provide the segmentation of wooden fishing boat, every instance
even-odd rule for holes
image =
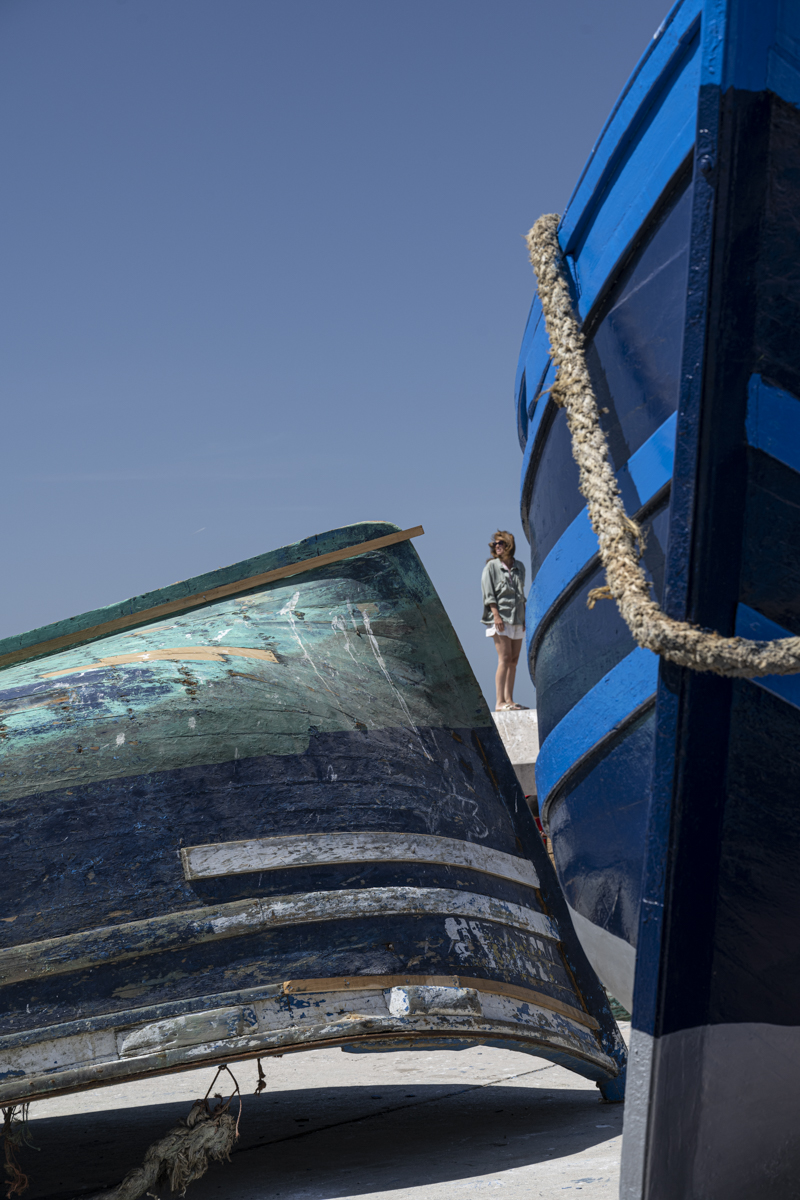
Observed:
[[[0,972],[0,1104],[166,1071],[329,1045],[355,1050],[456,1047],[485,1042],[541,1055],[595,1080],[609,1099],[622,1098],[625,1051],[601,989],[571,932],[554,875],[480,691],[410,538],[423,531],[367,522],[340,529],[194,579],[0,643],[3,848]]]
[[[607,583],[598,542],[579,483],[578,452],[556,376],[540,298],[535,299],[524,337],[517,379],[518,432],[523,449],[522,517],[530,539],[533,577],[528,610],[529,662],[536,685],[542,745],[537,765],[539,804],[576,931],[601,979],[633,1013],[629,1094],[637,1098],[626,1114],[622,1193],[627,1199],[796,1196],[800,1151],[794,1127],[800,1054],[800,749],[800,680],[795,673],[739,678],[734,668],[697,669],[651,651],[610,599],[595,599]],[[724,650],[754,658],[777,651],[774,640],[800,634],[800,337],[800,7],[778,0],[681,0],[669,14],[623,91],[589,159],[558,228],[558,246],[585,341],[585,360],[625,512],[644,530],[643,567],[663,612],[708,654],[736,635],[758,644],[725,643]]]

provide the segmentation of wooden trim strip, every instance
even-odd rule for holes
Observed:
[[[127,628],[195,607],[275,581],[302,573],[343,560],[388,547],[424,534],[423,526],[418,526],[324,554],[185,597],[157,605],[149,609],[125,615],[73,633],[62,635],[0,656],[0,668],[75,646]]]
[[[130,664],[147,664],[158,661],[183,662],[225,662],[228,657],[240,657],[277,664],[279,660],[271,650],[223,645],[194,646],[158,649],[140,652],[108,656],[89,664],[84,663],[43,673],[39,677],[45,679],[92,670],[103,667]]]
[[[570,1019],[591,1029],[600,1029],[599,1022],[586,1012],[537,991],[503,982],[461,976],[380,975],[376,976],[349,976],[285,981],[283,985],[283,993],[289,995],[301,995],[327,992],[365,990],[384,990],[399,986],[427,986],[469,988],[489,994],[503,996],[529,1003],[557,1012]]]
[[[471,892],[437,888],[389,887],[335,891],[324,891],[229,902],[116,925],[103,926],[68,935],[0,949],[0,987],[34,979],[74,973],[153,954],[179,950],[186,952],[193,945],[246,935],[257,935],[266,930],[292,925],[303,927],[313,923],[354,919],[423,915],[458,916],[495,922],[542,937],[558,940],[558,931],[545,913]]]
[[[325,864],[376,862],[406,862],[435,863],[474,870],[535,888],[539,886],[538,874],[530,860],[472,842],[428,834],[354,831],[350,832],[295,834],[185,847],[180,850],[186,880]]]

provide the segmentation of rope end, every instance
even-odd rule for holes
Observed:
[[[598,600],[613,599],[612,593],[608,585],[597,588],[591,589],[588,594],[587,601],[587,608],[593,609]]]

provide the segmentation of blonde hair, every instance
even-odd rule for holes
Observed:
[[[496,552],[494,542],[499,538],[504,540],[509,549],[512,560],[515,558],[515,538],[509,531],[497,530],[493,536],[492,542],[489,545],[492,559],[501,557]]]

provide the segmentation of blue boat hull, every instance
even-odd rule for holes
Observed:
[[[793,1118],[800,1061],[800,812],[798,801],[799,676],[726,679],[677,667],[637,646],[611,600],[587,607],[588,592],[605,582],[572,455],[565,415],[549,398],[554,376],[540,305],[535,300],[523,343],[517,380],[517,424],[523,451],[522,514],[531,542],[533,575],[528,614],[529,661],[537,690],[542,745],[536,774],[539,802],[577,934],[604,984],[633,1011],[631,1082],[638,1104],[626,1119],[622,1196],[633,1199],[794,1197],[800,1160]],[[800,341],[800,23],[795,5],[740,0],[685,0],[674,8],[618,101],[563,217],[559,232],[587,342],[587,360],[624,506],[646,531],[644,562],[654,595],[669,615],[719,633],[766,641],[800,633]]]
[[[621,1096],[625,1052],[601,991],[572,936],[554,877],[496,730],[447,617],[407,536],[389,525],[367,524],[339,530],[219,572],[0,644],[2,832],[6,855],[0,957],[0,1100],[5,1103],[183,1067],[330,1044],[363,1049],[458,1047],[485,1041],[549,1057],[593,1078],[612,1099]]]

